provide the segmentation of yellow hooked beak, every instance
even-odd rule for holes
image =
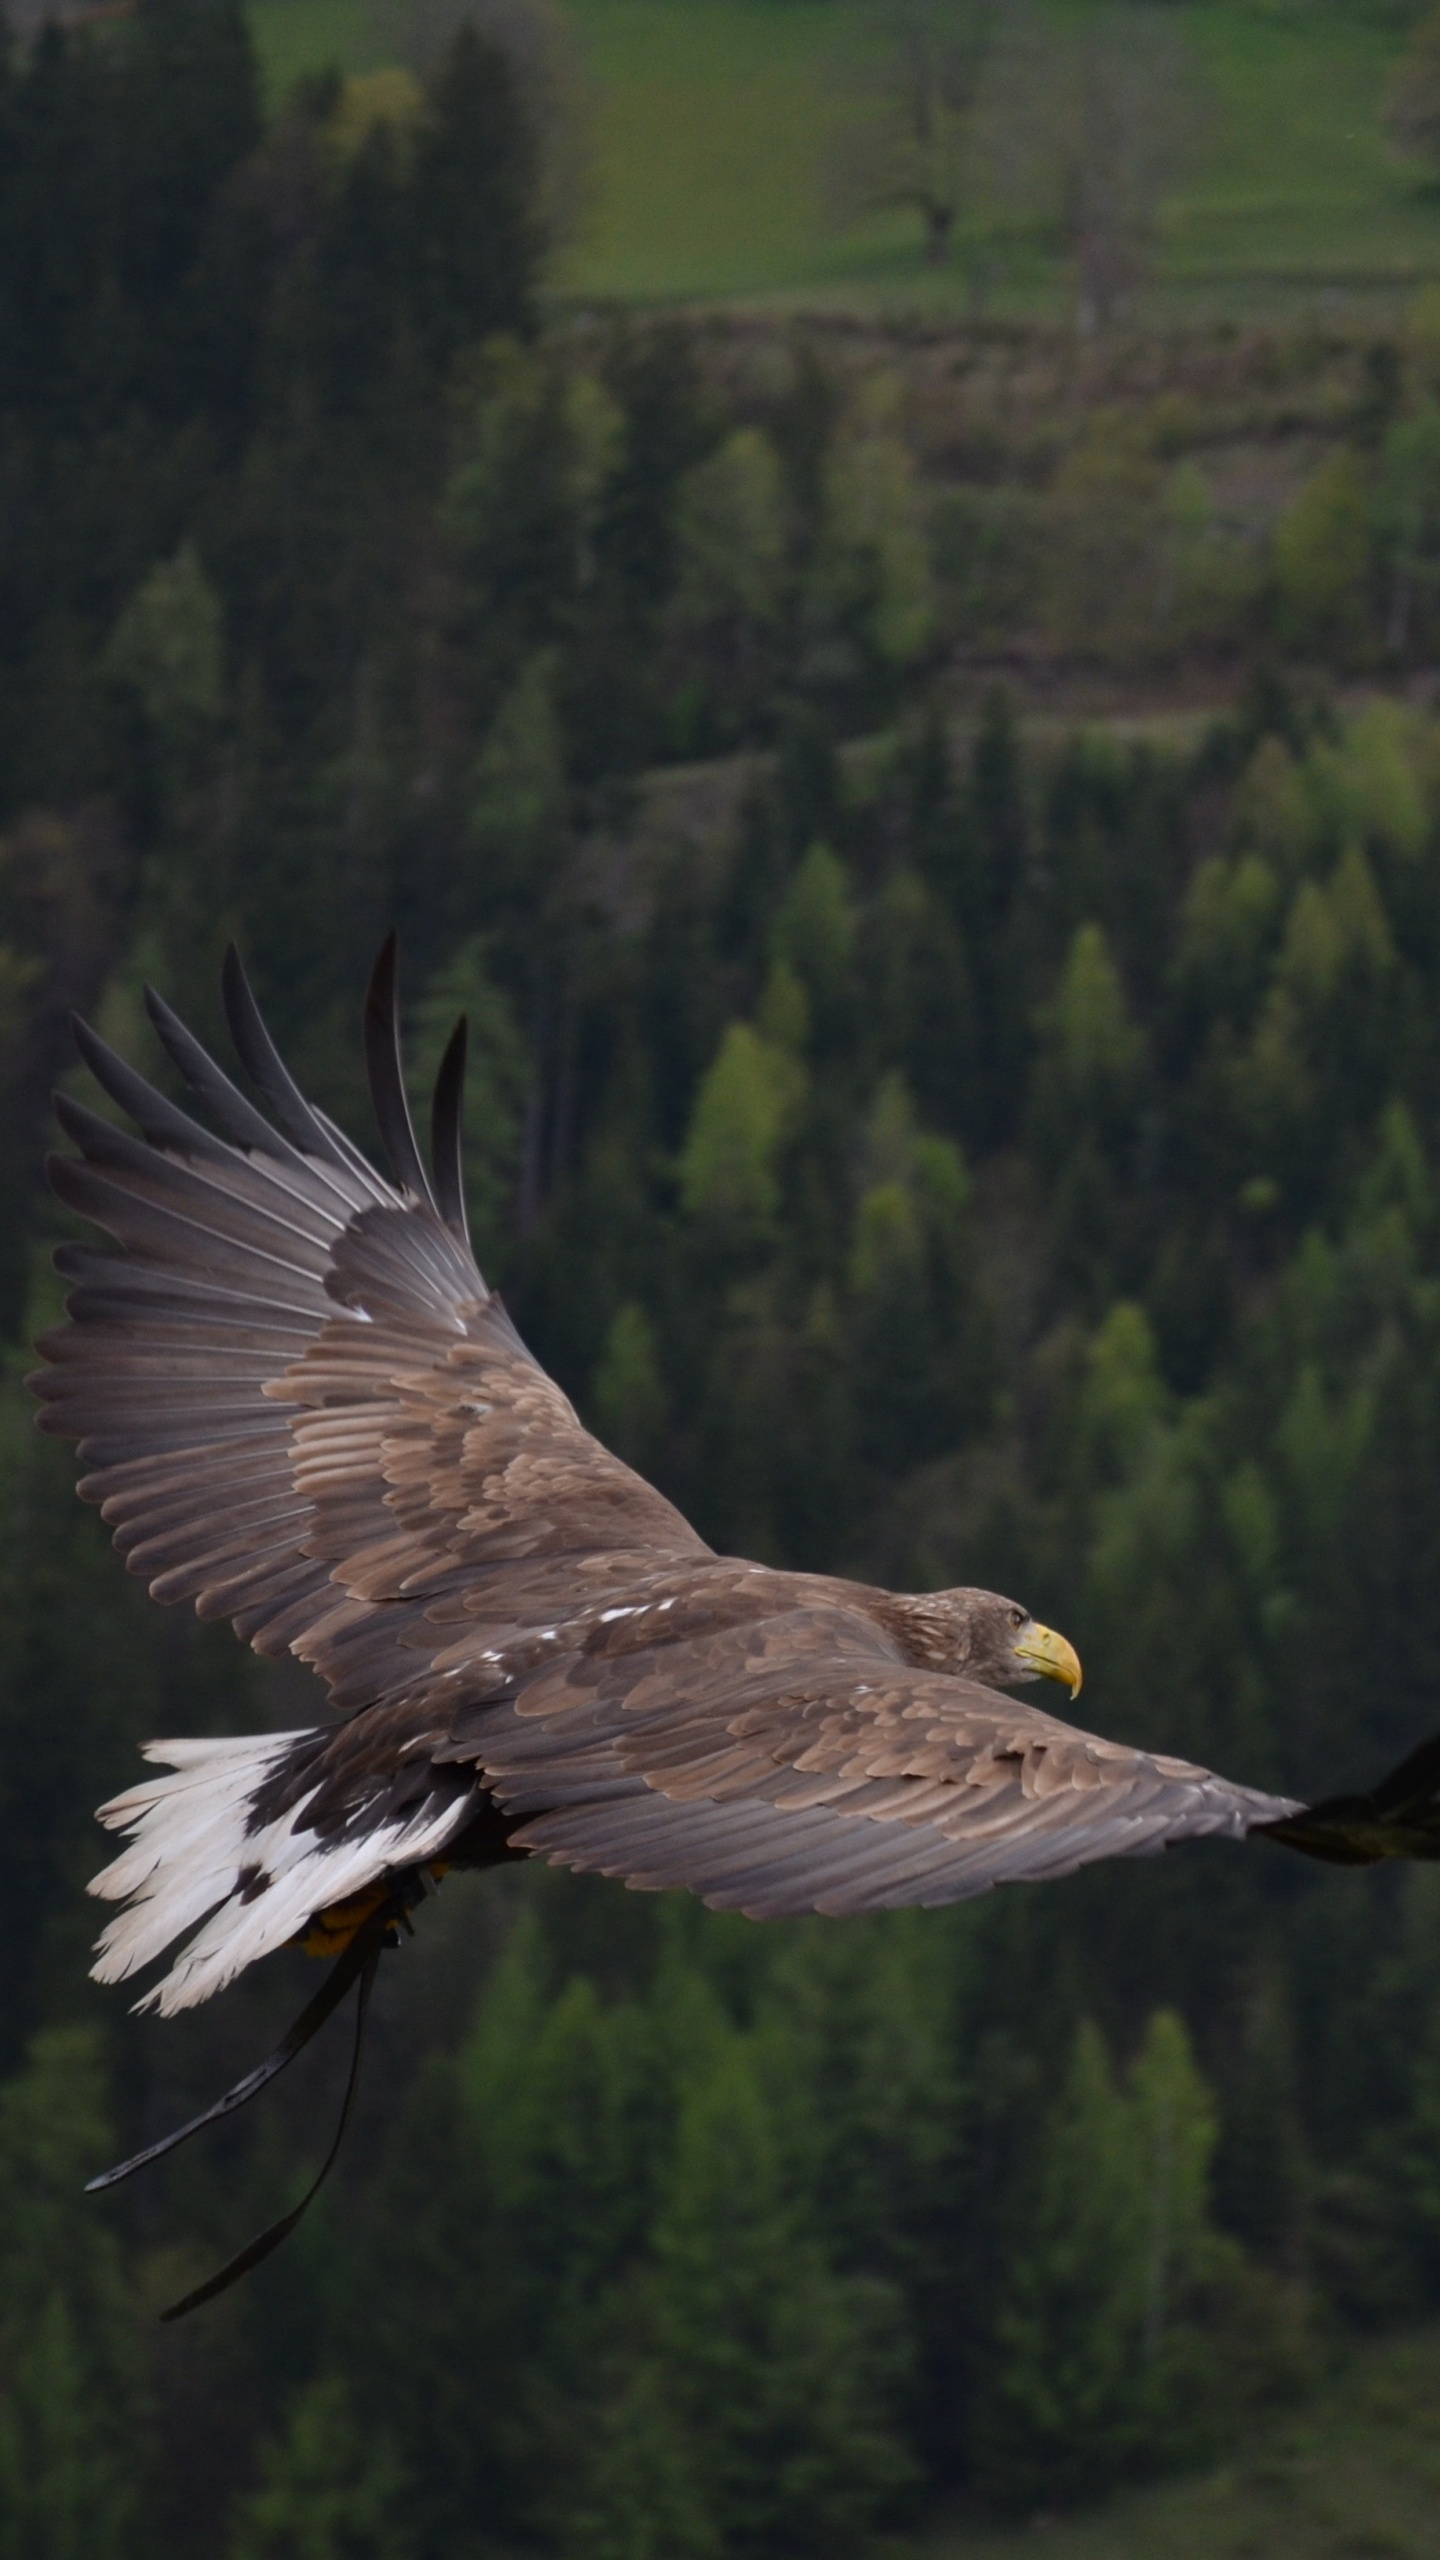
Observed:
[[[1063,1635],[1030,1620],[1016,1637],[1013,1648],[1016,1657],[1028,1670],[1066,1684],[1073,1699],[1081,1689],[1083,1676],[1081,1663],[1073,1647]]]

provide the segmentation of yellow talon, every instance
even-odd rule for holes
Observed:
[[[394,1878],[379,1882],[358,1895],[334,1905],[316,1914],[294,1942],[308,1955],[326,1959],[344,1952],[368,1918],[397,1891]],[[425,1872],[437,1884],[451,1868],[450,1860],[441,1859],[429,1862]],[[407,1896],[405,1907],[419,1895]],[[398,1916],[404,1917],[403,1907]]]
[[[383,1882],[352,1898],[330,1907],[315,1916],[297,1942],[307,1955],[326,1958],[342,1953],[349,1945],[365,1922],[390,1895],[391,1885]]]

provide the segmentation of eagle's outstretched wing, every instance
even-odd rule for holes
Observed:
[[[76,1029],[85,1063],[140,1129],[136,1138],[61,1095],[55,1108],[81,1156],[49,1160],[58,1195],[117,1239],[120,1255],[63,1246],[56,1265],[75,1284],[63,1324],[37,1345],[51,1365],[34,1380],[42,1428],[79,1439],[83,1496],[99,1503],[128,1562],[161,1601],[190,1599],[202,1617],[226,1616],[261,1654],[292,1652],[318,1669],[339,1708],[414,1698],[429,1677],[434,1609],[492,1568],[618,1552],[700,1557],[710,1552],[669,1503],[584,1431],[568,1401],[528,1353],[470,1253],[454,1156],[459,1101],[454,1048],[438,1094],[436,1157],[448,1176],[431,1187],[410,1123],[395,1044],[393,941],[378,966],[367,1015],[372,1087],[398,1181],[385,1183],[326,1118],[303,1101],[273,1050],[234,954],[226,969],[227,1010],[239,1054],[279,1123],[274,1127],[225,1077],[156,995],[145,998],[161,1042],[218,1127],[216,1137],[163,1098],[83,1025]]]
[[[125,1905],[102,1939],[101,1975],[124,1977],[199,1927],[153,1996],[167,2010],[200,1999],[334,1905],[440,1856],[483,1815],[488,1841],[762,1914],[940,1902],[1202,1833],[1240,1834],[1295,1809],[1176,1761],[1100,1740],[979,1684],[918,1668],[860,1587],[716,1557],[668,1501],[597,1443],[522,1344],[469,1252],[459,1171],[460,1048],[452,1043],[437,1089],[433,1178],[421,1162],[399,1068],[392,941],[378,963],[365,1018],[372,1091],[396,1179],[386,1182],[288,1077],[232,954],[224,986],[235,1047],[269,1117],[227,1079],[158,997],[146,997],[159,1038],[214,1124],[201,1127],[82,1027],[82,1055],[138,1136],[63,1098],[59,1117],[80,1153],[51,1165],[60,1197],[115,1238],[119,1252],[64,1247],[69,1320],[43,1341],[42,1426],[80,1441],[82,1485],[155,1595],[225,1617],[262,1653],[289,1651],[316,1669],[343,1721],[300,1733],[151,1745],[173,1774],[141,1783],[103,1812],[132,1842],[97,1885]]]

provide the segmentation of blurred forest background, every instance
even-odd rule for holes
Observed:
[[[177,2026],[129,2021],[85,1982],[94,1803],[129,1779],[141,1736],[309,1716],[309,1691],[145,1600],[29,1422],[25,1341],[55,1308],[41,1160],[74,1005],[153,1072],[138,990],[151,977],[210,1035],[221,949],[237,936],[297,1074],[366,1140],[357,1001],[376,942],[401,925],[418,1081],[461,1006],[471,1018],[470,1199],[483,1262],[584,1414],[726,1549],[921,1587],[975,1579],[1016,1593],[1077,1641],[1100,1724],[1292,1792],[1363,1782],[1440,1722],[1440,306],[1139,325],[1156,187],[1044,233],[1072,308],[956,320],[579,306],[552,283],[584,198],[585,79],[559,21],[519,8],[437,18],[407,71],[309,73],[270,101],[236,0],[139,0],[130,15],[23,27],[0,70],[0,1435],[0,2072],[0,2556],[28,2560],[845,2560],[917,2531],[946,2496],[1026,2515],[1207,2458],[1318,2386],[1358,2338],[1420,2326],[1440,2308],[1440,1878],[1333,1874],[1215,1848],[939,1915],[767,1928],[544,1873],[450,1883],[381,1984],[369,2092],[337,2186],[288,2251],[177,2334],[153,2314],[300,2188],[337,2104],[342,2055],[313,2055],[265,2106],[115,2199],[82,2202],[83,2175],[191,2111],[264,2049],[315,1978],[294,1956]],[[1426,29],[1393,23],[1389,116],[1424,218]],[[1136,59],[1158,81],[1187,10],[1152,9]],[[845,182],[879,187],[880,114]],[[936,225],[909,197],[914,267]],[[976,256],[958,215],[938,262]]]

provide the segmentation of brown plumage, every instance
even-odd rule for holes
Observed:
[[[1197,1836],[1267,1829],[1321,1854],[1363,1857],[1402,1845],[1400,1815],[1366,1799],[1373,1838],[1185,1763],[1086,1734],[1006,1691],[1041,1670],[1079,1684],[1071,1649],[998,1595],[966,1590],[914,1598],[715,1555],[664,1497],[598,1443],[526,1349],[470,1255],[458,1166],[463,1038],[452,1043],[437,1091],[433,1181],[414,1141],[398,1059],[392,939],[378,963],[365,1014],[370,1081],[396,1179],[386,1182],[289,1080],[232,953],[224,987],[234,1043],[264,1112],[223,1075],[157,997],[146,997],[158,1035],[219,1134],[182,1114],[82,1026],[81,1054],[138,1136],[63,1098],[56,1109],[78,1152],[51,1165],[59,1196],[114,1237],[120,1251],[64,1247],[70,1318],[42,1342],[41,1427],[78,1439],[88,1497],[155,1596],[225,1618],[262,1654],[292,1653],[320,1675],[333,1718],[301,1733],[150,1746],[175,1774],[141,1783],[101,1813],[132,1842],[95,1887],[124,1906],[102,1938],[98,1974],[124,1978],[194,1931],[149,1999],[169,2011],[206,1997],[256,1957],[298,1937],[338,1949],[385,1892],[409,1892],[442,1865],[534,1855],[763,1916],[936,1904]]]

